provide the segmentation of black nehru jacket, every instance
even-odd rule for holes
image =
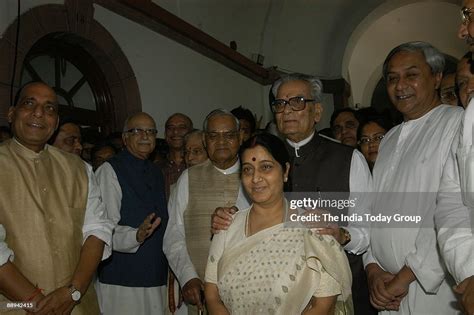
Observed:
[[[349,185],[351,162],[354,149],[348,146],[340,144],[322,137],[315,133],[314,137],[306,144],[298,149],[296,155],[296,150],[285,141],[291,160],[290,176],[291,182],[290,186],[292,192],[347,192],[347,198],[350,192]],[[376,310],[370,305],[368,287],[366,275],[363,266],[362,255],[354,255],[346,252],[351,269],[353,278],[352,291],[352,296],[354,304],[355,315],[368,315],[377,314]]]

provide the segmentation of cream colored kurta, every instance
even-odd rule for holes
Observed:
[[[310,301],[312,297],[340,296],[336,314],[352,314],[352,303],[350,297],[351,275],[347,259],[341,246],[331,236],[315,236],[311,230],[303,228],[285,228],[283,224],[279,224],[259,232],[249,237],[245,236],[246,221],[249,211],[245,210],[237,213],[228,231],[222,231],[214,237],[210,250],[206,271],[205,282],[217,284],[220,296],[227,309],[233,314],[301,314]]]
[[[22,146],[17,142],[11,139],[0,146],[0,190],[2,194],[0,201],[0,221],[7,231],[6,242],[15,254],[14,262],[18,269],[33,283],[44,289],[44,294],[48,294],[57,288],[69,284],[79,259],[83,238],[82,230],[88,194],[88,179],[84,162],[76,157],[49,146],[38,154]],[[98,314],[98,305],[94,290],[91,286],[82,299],[80,304],[76,306],[72,314],[77,315],[85,315]],[[25,314],[22,310],[6,312],[8,314]],[[1,295],[0,301],[7,300]],[[0,310],[0,314],[6,313]]]

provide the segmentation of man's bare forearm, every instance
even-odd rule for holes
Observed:
[[[0,267],[0,292],[4,295],[9,299],[13,301],[24,301],[30,298],[34,294],[37,289],[16,267],[13,263],[8,262]]]
[[[72,284],[83,294],[87,291],[87,289],[98,266],[101,260],[103,255],[104,245],[105,245],[103,241],[94,236],[89,236],[82,246],[79,262],[74,273],[72,280]]]

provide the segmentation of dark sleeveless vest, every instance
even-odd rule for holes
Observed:
[[[315,134],[309,143],[299,148],[298,153],[299,157],[296,156],[295,149],[286,142],[287,147],[290,155],[292,168],[290,168],[291,187],[291,191],[296,192],[349,192],[349,185],[350,169],[353,151],[353,148],[332,141]]]
[[[160,225],[155,231],[139,248],[136,253],[121,253],[114,250],[111,258],[102,263],[99,268],[99,278],[100,282],[108,284],[132,287],[154,287],[166,284],[168,263],[162,250],[163,244],[163,239],[168,220],[168,216],[163,175],[159,167],[148,160],[140,160],[125,150],[109,160],[117,176],[122,192],[121,207],[120,212],[121,218],[118,224],[138,228],[148,214],[153,212],[162,220]]]
[[[309,143],[299,148],[298,153],[299,157],[296,156],[295,149],[285,141],[291,159],[290,178],[290,186],[292,192],[308,192],[313,193],[318,191],[322,193],[333,192],[344,193],[336,195],[340,198],[348,198],[350,191],[349,182],[352,157],[354,148],[323,138],[316,133]],[[353,277],[352,294],[355,311],[355,315],[368,315],[377,314],[376,310],[371,307],[368,294],[368,288],[366,276],[363,266],[362,255],[354,255],[346,252],[350,265]]]

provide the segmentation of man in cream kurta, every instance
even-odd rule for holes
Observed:
[[[444,315],[459,314],[454,307],[455,301],[448,275],[445,271],[436,244],[436,233],[434,227],[434,212],[436,205],[436,196],[439,189],[443,170],[460,123],[462,109],[440,104],[437,92],[444,64],[444,56],[426,42],[411,42],[399,46],[390,52],[384,64],[384,76],[387,82],[387,90],[392,102],[403,115],[405,121],[388,132],[381,144],[378,157],[373,174],[374,187],[378,193],[375,197],[373,214],[415,216],[419,216],[422,221],[416,224],[408,222],[392,222],[392,225],[384,224],[374,224],[371,229],[370,250],[366,261],[372,301],[385,314]]]
[[[111,240],[112,224],[106,219],[103,205],[100,200],[100,193],[92,174],[92,169],[79,158],[45,144],[57,126],[58,117],[57,112],[58,108],[56,95],[52,89],[43,83],[35,82],[26,85],[20,90],[15,102],[16,106],[9,109],[8,117],[13,129],[14,138],[0,145],[0,175],[3,180],[0,184],[1,190],[6,197],[0,200],[0,221],[7,232],[5,238],[13,253],[3,244],[0,256],[12,258],[14,252],[15,258],[13,262],[7,260],[0,268],[0,289],[8,299],[15,301],[28,301],[35,302],[40,314],[48,314],[52,312],[72,312],[72,314],[98,314],[97,298],[93,289],[89,285],[98,264],[102,258],[110,255],[110,250],[104,251],[104,243],[110,245]],[[18,310],[7,314],[23,314],[25,311]],[[32,283],[45,290],[46,297]]]
[[[230,207],[236,205],[237,200],[243,200],[236,206],[242,209],[247,207],[248,203],[241,188],[239,173],[240,167],[237,153],[241,142],[238,121],[231,113],[223,110],[217,110],[210,113],[204,123],[205,141],[210,160],[185,170],[178,180],[177,184],[171,195],[168,206],[170,219],[165,235],[163,249],[168,259],[170,266],[181,285],[184,299],[188,304],[197,305],[188,307],[189,314],[197,314],[197,308],[202,307],[201,303],[204,275],[211,238],[210,227],[211,215],[217,207]]]

